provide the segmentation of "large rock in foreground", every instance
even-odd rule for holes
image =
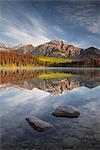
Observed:
[[[35,117],[27,117],[26,119],[28,123],[29,123],[31,127],[39,132],[42,132],[48,129],[53,127],[53,125],[47,122],[41,120]]]
[[[80,113],[75,107],[71,106],[58,106],[60,107],[56,108],[54,112],[52,112],[52,116],[53,115],[57,117],[64,117],[71,118],[75,118],[79,117]]]

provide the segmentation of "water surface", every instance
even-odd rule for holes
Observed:
[[[78,69],[74,68],[72,69],[58,68],[60,69],[54,68],[50,69],[20,70],[0,70],[0,78],[1,76],[0,85],[0,124],[1,136],[0,134],[1,140],[1,150],[38,150],[36,149],[43,150],[65,150],[69,149],[76,150],[96,150],[100,149],[100,69]],[[57,118],[51,115],[51,113],[56,107],[61,105],[70,105],[74,106],[79,110],[81,114],[79,118],[69,119],[71,118]],[[43,120],[51,123],[55,127],[45,132],[39,133],[31,128],[25,119],[28,116],[34,116],[38,117]]]

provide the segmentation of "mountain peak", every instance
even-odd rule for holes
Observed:
[[[96,47],[92,46],[93,47],[89,47],[85,50],[98,50]]]
[[[5,52],[10,52],[11,50],[11,48],[6,45],[7,44],[0,43],[0,52],[3,51],[1,52],[7,51]]]
[[[100,50],[96,49],[98,48],[92,47],[90,47],[81,52],[80,58],[88,57],[92,56],[96,57],[100,57]]]
[[[60,57],[65,57],[79,55],[81,50],[81,49],[73,45],[68,45],[67,42],[66,42],[62,40],[51,40],[50,42],[40,45],[34,48],[34,51],[33,49],[32,54],[36,55],[45,56]]]
[[[0,43],[0,48],[8,48],[8,46],[6,44]]]
[[[52,41],[45,43],[48,45],[68,45],[67,42],[66,42],[63,40],[50,40]]]
[[[34,49],[34,46],[31,44],[25,45],[21,44],[19,45],[18,45],[14,47],[13,46],[13,50],[19,53],[28,54]]]
[[[35,47],[31,44],[20,44],[18,45],[14,47],[13,46],[14,50],[16,47],[16,49],[22,47],[31,46]]]

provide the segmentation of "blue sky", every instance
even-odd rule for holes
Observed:
[[[64,40],[68,42],[68,44],[74,44],[79,46],[80,47],[85,48],[90,46],[94,46],[100,49],[100,0],[67,0],[54,0],[56,1],[47,0],[43,1],[43,0],[39,1],[39,0],[35,1],[23,0],[1,0],[0,3],[0,41],[1,43],[5,43],[11,46],[14,46],[20,44],[32,44],[35,46],[55,39],[60,40]]]

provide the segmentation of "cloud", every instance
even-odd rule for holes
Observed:
[[[64,33],[63,32],[63,29],[59,26],[58,25],[54,25],[53,28],[53,30],[59,33],[60,34]]]
[[[63,18],[66,23],[70,22],[72,26],[78,26],[83,27],[88,31],[92,33],[100,34],[100,10],[99,5],[100,7],[100,2],[98,1],[81,1],[77,0],[76,3],[74,0],[68,3],[62,3],[62,5],[58,5],[57,4],[56,9],[61,16],[62,14],[62,20]]]
[[[91,25],[87,27],[89,31],[93,33],[97,33],[100,34],[100,15],[97,21],[98,22],[95,22]]]
[[[20,22],[16,20],[15,24],[13,19],[8,20],[8,18],[4,17],[0,17],[1,27],[2,31],[2,35],[10,39],[12,40],[10,41],[16,41],[16,43],[21,44],[19,43],[26,44],[34,44],[32,45],[36,46],[43,43],[48,42],[52,39],[56,39],[57,38],[58,40],[58,35],[63,33],[63,31],[58,25],[48,26],[44,20],[43,20],[38,16],[39,17],[32,16],[28,14],[23,15],[23,17],[25,17],[26,22],[22,22],[23,20]]]
[[[98,0],[97,2],[93,0],[92,1],[92,2],[89,0],[85,1],[81,0],[62,0],[64,1],[58,0],[60,1],[53,2],[53,1],[49,2],[45,2],[45,1],[42,3],[38,2],[10,2],[8,3],[6,2],[2,4],[2,11],[0,19],[0,29],[1,34],[0,38],[1,42],[3,42],[11,46],[13,46],[19,44],[32,44],[35,46],[49,41],[55,39],[62,39],[66,41],[66,40],[70,43],[74,43],[82,46],[85,47],[88,45],[95,44],[100,47],[99,45],[99,41],[98,41],[100,33],[100,17],[99,12],[100,14]],[[96,38],[94,39],[90,37],[88,39],[88,35],[92,35]],[[40,7],[38,7],[38,4],[40,4]]]
[[[43,26],[42,22],[41,22],[33,16],[28,18],[29,23],[28,24],[24,24],[23,22],[23,24],[19,23],[16,22],[16,24],[12,22],[14,21],[12,20],[8,20],[8,19],[4,17],[0,17],[0,21],[1,25],[0,24],[2,31],[2,35],[9,38],[14,41],[14,40],[19,43],[23,43],[28,44],[32,43],[35,46],[39,44],[41,44],[45,42],[47,42],[51,39],[48,38],[48,34],[46,30],[45,31],[46,27],[44,26]]]

